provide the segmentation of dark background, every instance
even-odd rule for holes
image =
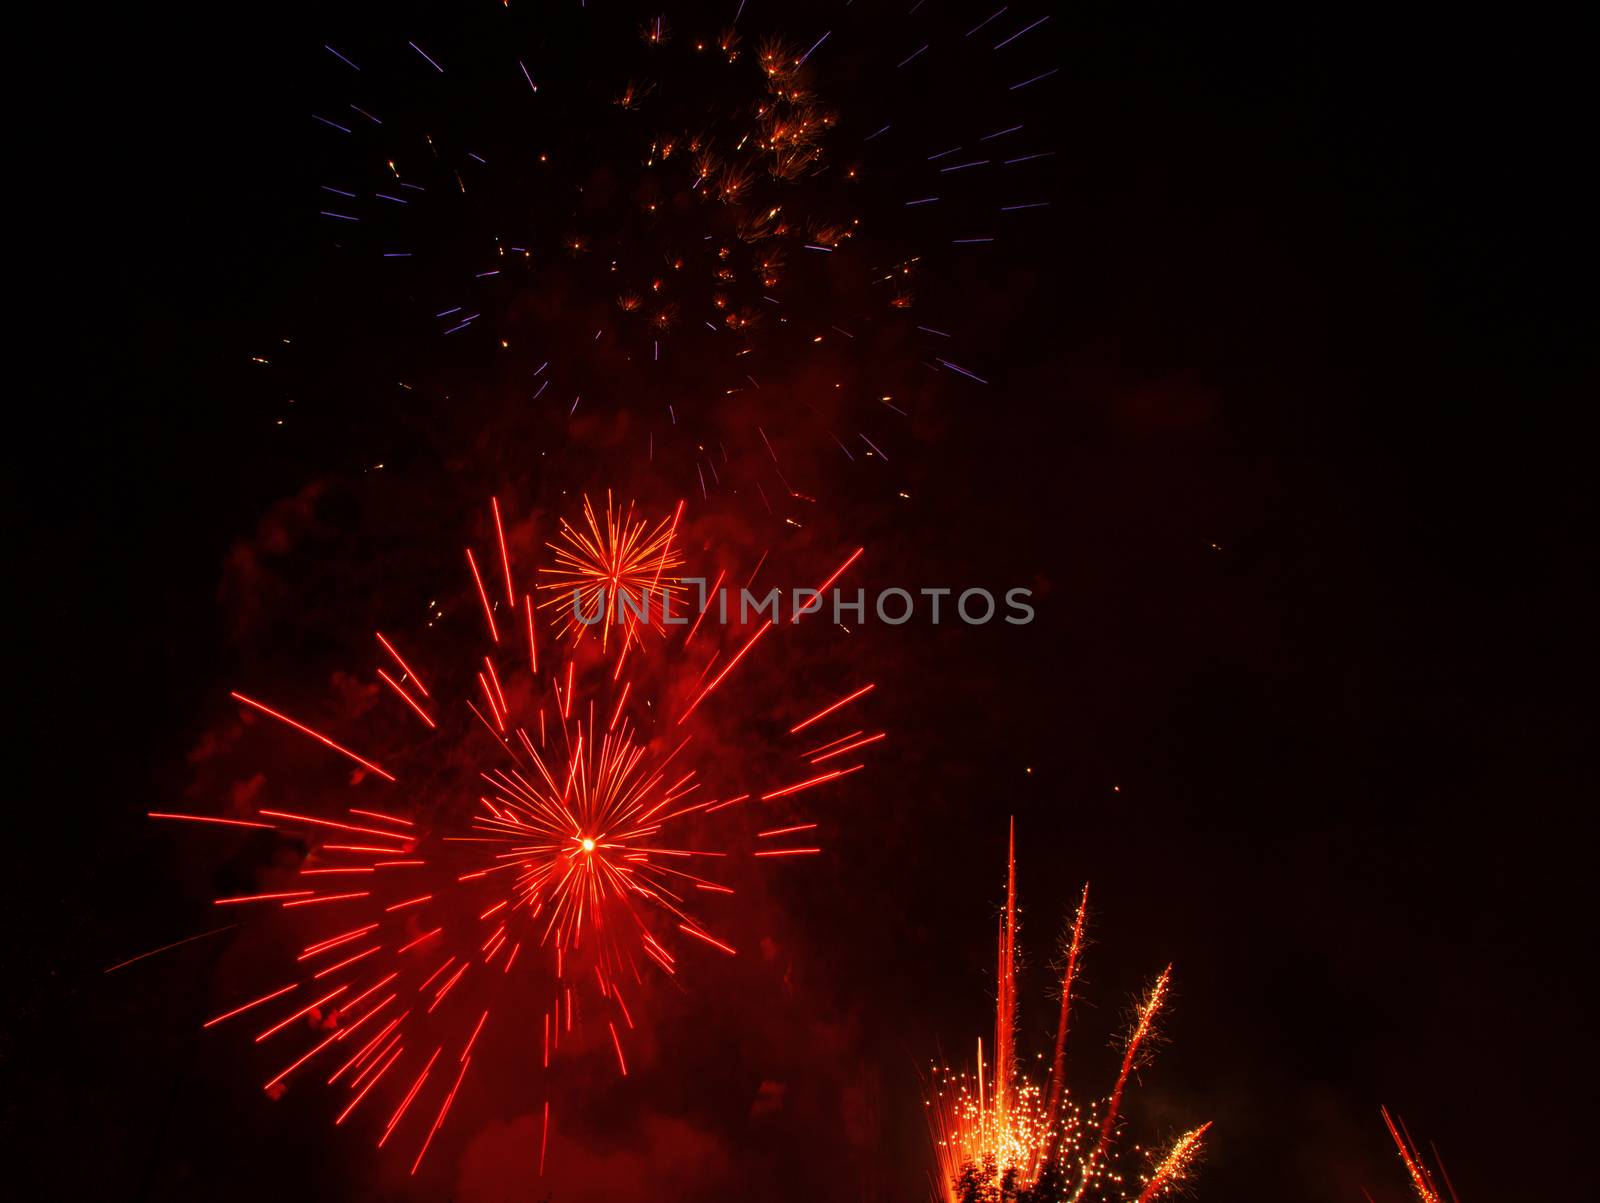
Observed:
[[[1376,1111],[1385,1102],[1440,1148],[1463,1200],[1550,1198],[1578,1183],[1593,1042],[1580,985],[1588,952],[1593,802],[1588,458],[1580,430],[1595,397],[1580,341],[1594,320],[1578,162],[1585,153],[1574,32],[1545,17],[1366,10],[1156,13],[1091,4],[1053,15],[1065,110],[1075,113],[1058,230],[1043,248],[1024,319],[1003,335],[1005,403],[919,451],[917,524],[896,530],[901,564],[932,578],[1048,582],[1038,624],[1021,631],[877,632],[882,656],[918,683],[895,701],[893,775],[909,803],[867,818],[823,896],[797,895],[793,925],[816,933],[818,991],[854,1015],[851,1075],[873,1082],[881,1143],[870,1175],[824,1138],[802,1173],[747,1185],[746,1197],[919,1198],[925,1181],[915,1066],[984,1027],[1007,813],[1017,814],[1030,975],[1023,991],[1026,1048],[1045,1043],[1050,942],[1084,878],[1095,883],[1090,1042],[1109,1035],[1122,1000],[1169,959],[1177,963],[1178,1002],[1139,1117],[1159,1128],[1217,1119],[1198,1198],[1398,1198],[1399,1174]],[[168,857],[141,814],[184,787],[184,755],[217,712],[234,655],[216,599],[223,558],[270,504],[350,455],[349,447],[270,449],[238,368],[319,262],[289,170],[302,137],[281,99],[328,21],[311,7],[76,13],[30,83],[18,190],[44,203],[12,239],[39,270],[13,287],[44,333],[13,358],[13,672],[20,793],[13,798],[6,1123],[23,1134],[25,1197],[354,1197],[367,1153],[207,1082],[181,997],[202,958],[108,985],[104,967],[193,925],[165,892]]]

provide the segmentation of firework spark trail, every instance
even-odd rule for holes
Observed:
[[[1076,980],[1086,918],[1089,885],[1085,882],[1072,927],[1062,979],[1062,993],[1055,1044],[1050,1071],[1050,1086],[1045,1123],[1048,1141],[1052,1139],[1060,1119],[1062,1102],[1065,1092],[1065,1060],[1072,993]],[[1048,1145],[1040,1152],[1047,1158],[1051,1151]]]
[[[1443,1203],[1443,1197],[1433,1178],[1432,1173],[1406,1130],[1403,1121],[1396,1120],[1385,1107],[1380,1107],[1381,1115],[1411,1180],[1413,1188],[1421,1203]],[[1453,1203],[1460,1203],[1456,1193],[1435,1150],[1435,1158]]]
[[[1152,1203],[1165,1190],[1175,1187],[1184,1181],[1190,1172],[1199,1150],[1204,1134],[1211,1126],[1211,1121],[1180,1136],[1157,1167],[1139,1195],[1137,1203]]]
[[[1167,993],[1172,968],[1169,964],[1159,976],[1137,1008],[1134,1024],[1126,1040],[1121,1067],[1108,1103],[1097,1141],[1082,1169],[1080,1183],[1071,1199],[1077,1200],[1082,1198],[1099,1163],[1105,1157],[1113,1138],[1124,1091],[1129,1077],[1138,1063],[1139,1052],[1152,1032],[1154,1022]]]
[[[743,792],[723,803],[703,795],[689,733],[658,747],[639,732],[631,705],[661,712],[642,685],[660,676],[664,650],[636,666],[651,677],[579,673],[574,646],[538,670],[529,597],[528,658],[513,646],[521,623],[500,630],[476,557],[467,549],[469,590],[479,601],[489,650],[452,677],[430,667],[433,694],[388,637],[376,637],[403,675],[375,670],[402,704],[400,731],[416,733],[420,698],[428,698],[437,716],[416,752],[449,757],[488,730],[495,755],[467,754],[480,770],[461,793],[459,811],[476,802],[465,817],[411,818],[367,799],[399,778],[321,731],[239,692],[233,698],[361,766],[347,781],[361,803],[333,813],[258,807],[250,820],[161,812],[149,817],[296,837],[308,851],[293,888],[262,888],[213,900],[231,908],[276,908],[323,918],[295,960],[294,975],[204,1021],[204,1029],[260,1018],[255,1044],[275,1046],[310,1031],[316,1043],[285,1055],[264,1088],[274,1096],[328,1052],[330,1087],[344,1078],[351,1097],[334,1122],[342,1124],[372,1092],[398,1092],[376,1110],[387,1116],[380,1147],[404,1127],[418,1141],[410,1172],[417,1173],[465,1084],[480,1041],[496,1037],[501,983],[520,965],[522,989],[543,997],[544,1061],[579,1034],[577,991],[598,989],[592,1020],[623,1075],[629,1072],[623,1038],[636,1024],[624,995],[643,985],[648,964],[674,977],[683,965],[676,939],[729,956],[737,950],[695,915],[689,898],[735,893],[699,866],[726,864],[731,853],[711,840],[706,816],[747,798],[775,799],[839,779],[863,767],[855,763],[800,782]],[[682,507],[640,539],[645,523],[613,522],[610,528],[636,554],[640,577],[663,589],[680,561],[671,549]],[[793,822],[756,833],[749,858],[814,854],[815,823]],[[491,502],[508,607],[514,608],[517,584],[497,498]],[[452,681],[478,687],[453,708],[441,701]],[[413,781],[431,770],[408,754],[402,758]],[[448,1047],[455,1073],[435,1064]]]
[[[296,729],[352,760],[387,780],[392,782],[396,779],[385,770],[339,744],[317,731],[267,706],[234,690],[231,695],[235,699]]]
[[[1017,1009],[1015,994],[1016,876],[1015,843],[1015,821],[1011,819],[1008,834],[1007,877],[1007,897],[1004,923],[999,944],[999,961],[997,977],[997,1010],[995,1040],[994,1086],[994,1103],[999,1122],[1003,1125],[1006,1121],[1008,1094],[1016,1075],[1015,1032]]]
[[[109,974],[153,956],[234,928],[238,924],[228,924],[209,931],[198,933],[137,955],[106,968],[103,972]],[[264,824],[239,824],[243,826],[268,827]],[[161,815],[166,818],[191,817],[189,816]]]

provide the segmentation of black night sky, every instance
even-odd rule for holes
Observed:
[[[1023,915],[1022,1050],[1046,1052],[1055,1015],[1049,963],[1082,882],[1093,883],[1092,939],[1073,1073],[1089,1090],[1116,1072],[1112,1040],[1128,999],[1170,960],[1177,987],[1160,1054],[1131,1093],[1129,1125],[1158,1137],[1214,1119],[1193,1197],[1204,1200],[1410,1198],[1379,1104],[1437,1146],[1463,1203],[1581,1193],[1594,1038],[1585,993],[1593,858],[1592,469],[1579,426],[1593,405],[1593,305],[1576,32],[1528,11],[1498,13],[1042,5],[1037,55],[1060,70],[1034,108],[1054,150],[1046,209],[1023,240],[931,270],[926,302],[957,319],[989,386],[938,394],[875,484],[837,457],[797,556],[865,543],[866,584],[1031,586],[1039,619],[1025,628],[863,624],[850,646],[877,682],[885,749],[849,787],[816,803],[831,825],[828,856],[763,888],[752,905],[781,952],[716,973],[665,1006],[649,1059],[625,1086],[585,1069],[567,1077],[571,1142],[552,1150],[596,1184],[527,1177],[528,1099],[505,1074],[462,1105],[429,1173],[413,1181],[300,1093],[269,1101],[237,1044],[198,1032],[233,969],[227,933],[107,974],[108,965],[211,926],[225,855],[144,815],[208,803],[196,749],[234,719],[230,688],[317,697],[335,670],[366,671],[367,598],[444,558],[453,573],[489,492],[535,500],[569,487],[682,496],[607,468],[593,445],[557,466],[558,436],[505,400],[501,367],[404,327],[411,302],[335,249],[313,201],[325,160],[308,122],[324,45],[470,47],[502,9],[473,4],[216,6],[64,13],[30,81],[12,190],[41,203],[38,220],[12,226],[32,265],[12,289],[43,329],[14,355],[13,728],[4,1122],[21,1151],[19,1199],[379,1199],[924,1200],[931,1172],[918,1072],[990,1025],[1007,816],[1016,816]],[[647,15],[572,3],[512,13],[551,82],[581,96],[588,67],[563,44],[631,40]],[[750,1],[742,20],[813,41],[835,15],[839,58],[907,40],[905,8]],[[995,80],[951,72],[913,97],[930,142]],[[862,70],[839,80],[842,112],[903,83]],[[959,25],[984,5],[929,0],[922,19]],[[728,21],[667,9],[680,38]],[[292,334],[278,377],[250,361]]]

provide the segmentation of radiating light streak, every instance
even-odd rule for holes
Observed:
[[[176,820],[250,828],[271,830],[273,825],[256,822],[224,818],[160,812],[147,812],[147,817],[159,819]]]
[[[292,983],[277,990],[237,1007],[202,1024],[202,1028],[209,1028],[226,1020],[290,992],[297,988],[298,983]]]
[[[103,972],[108,974],[158,954],[233,928],[239,925],[234,923],[184,938],[137,955],[107,968]]]
[[[759,800],[764,802],[787,796],[832,781],[860,770],[864,765],[856,765],[846,769],[835,770],[771,792],[761,795]]]
[[[236,691],[232,691],[231,696],[237,700],[304,733],[389,781],[393,782],[395,778],[380,767],[311,728],[263,704]]]
[[[789,734],[796,734],[859,698],[872,691],[875,687],[875,683],[870,683],[826,707],[820,711],[789,729]]]

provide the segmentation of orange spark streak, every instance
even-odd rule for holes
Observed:
[[[201,1027],[209,1028],[227,1019],[235,1016],[289,992],[297,988],[298,983],[293,983],[254,1000],[205,1022]]]
[[[329,895],[285,901],[281,905],[286,908],[299,907],[329,902],[369,897],[371,892],[350,892],[345,894]]]
[[[323,1005],[344,992],[348,989],[348,985],[343,985],[291,1015],[254,1038],[256,1043],[260,1043],[285,1028],[296,1020],[309,1014],[318,1007]]]
[[[848,775],[861,769],[864,765],[858,765],[845,769],[832,771],[761,796],[759,800],[764,802],[786,796],[827,782]]]
[[[492,614],[492,609],[477,566],[470,547],[466,551],[466,557],[481,600],[493,643],[499,644],[498,632]]]
[[[396,1049],[376,1075],[369,1080],[367,1084],[336,1119],[335,1124],[341,1124],[387,1072],[405,1051],[403,1045]]]
[[[181,946],[231,929],[239,925],[234,923],[184,938],[137,955],[107,968],[103,972],[108,974],[147,958]]]
[[[685,649],[693,638],[710,607],[706,604],[700,611],[684,640]],[[705,597],[708,602],[710,598],[718,596],[718,589],[725,575],[725,570],[721,570],[712,585]]]
[[[729,674],[762,636],[772,629],[771,624],[763,623],[710,684],[706,686],[694,700],[678,721],[680,725],[691,715],[701,701],[715,689]]]
[[[373,923],[307,947],[297,959],[302,961],[358,938],[378,927],[379,923]]]
[[[334,964],[314,974],[312,980],[319,980],[345,968],[350,965],[380,951],[382,945],[375,945],[342,961]]]
[[[367,1058],[370,1053],[386,1039],[405,1017],[404,1014],[393,1019],[327,1079],[327,1084],[331,1085],[347,1071]],[[385,1047],[376,1059],[381,1061],[383,1055],[389,1050]],[[364,1075],[357,1075],[357,1081]]]
[[[509,609],[515,609],[514,589],[508,551],[499,507],[497,498],[491,496],[491,506],[493,513],[505,577]]]
[[[810,763],[814,765],[880,741],[886,739],[886,733],[879,733],[874,735],[855,740],[823,754],[810,758]]]
[[[265,809],[258,809],[258,813],[269,817],[285,819],[359,834],[370,835],[401,841],[411,838],[407,834],[342,823],[294,813]]]
[[[430,695],[420,678],[401,656],[391,643],[379,632],[375,632],[377,638],[380,643],[389,653],[401,668],[406,676],[412,680],[425,698]]]
[[[213,905],[233,904],[277,899],[303,897],[311,895],[315,891],[305,890],[303,891],[279,892],[254,895],[226,897],[213,900]]]
[[[838,569],[819,586],[816,591],[819,594],[824,594],[863,553],[865,548],[857,548]],[[792,617],[791,622],[796,624],[803,615],[801,611],[797,611]],[[806,613],[815,612],[807,609]]]
[[[549,1131],[550,1107],[549,1101],[545,1100],[543,1111],[543,1119],[539,1163],[538,1176],[542,1177],[545,1163],[545,1156]]]
[[[272,825],[254,822],[222,818],[159,812],[147,812],[147,817],[159,819],[178,820],[270,830],[274,829]]]
[[[531,670],[536,676],[538,672],[537,645],[534,618],[534,608],[530,597],[525,594],[524,601],[527,623],[528,640],[530,654]]]
[[[410,1170],[411,1175],[415,1175],[432,1140],[445,1118],[470,1064],[470,1058],[464,1058],[456,1081],[447,1095],[435,1120]]]
[[[708,934],[684,923],[679,923],[679,928],[689,934],[731,955],[737,955],[736,949],[712,937]]]
[[[471,1036],[467,1042],[459,1059],[464,1062],[470,1054],[471,1049],[483,1027],[486,1021],[489,1012],[486,1008],[483,1012]]]
[[[394,777],[383,769],[311,728],[263,704],[236,691],[232,691],[230,696],[304,733],[391,782],[395,781]]]
[[[795,734],[811,726],[823,718],[876,688],[874,683],[870,683],[832,704],[788,730],[790,734]]]
[[[377,1147],[381,1148],[386,1142],[426,1079],[442,1047],[441,1045],[434,1053],[392,1117]]]
[[[1160,1164],[1138,1197],[1137,1203],[1152,1203],[1164,1188],[1178,1184],[1194,1160],[1205,1132],[1212,1126],[1210,1121],[1200,1127],[1183,1134],[1174,1144]]]
[[[409,827],[414,827],[414,821],[385,813],[351,807],[349,812],[372,818],[400,824]]]
[[[608,1024],[614,1044],[622,1076],[627,1076],[627,1069],[620,1041],[613,1022],[608,1022]]]
[[[378,672],[379,677],[417,713],[429,728],[435,728],[435,722],[422,708],[385,670],[380,668]]]

